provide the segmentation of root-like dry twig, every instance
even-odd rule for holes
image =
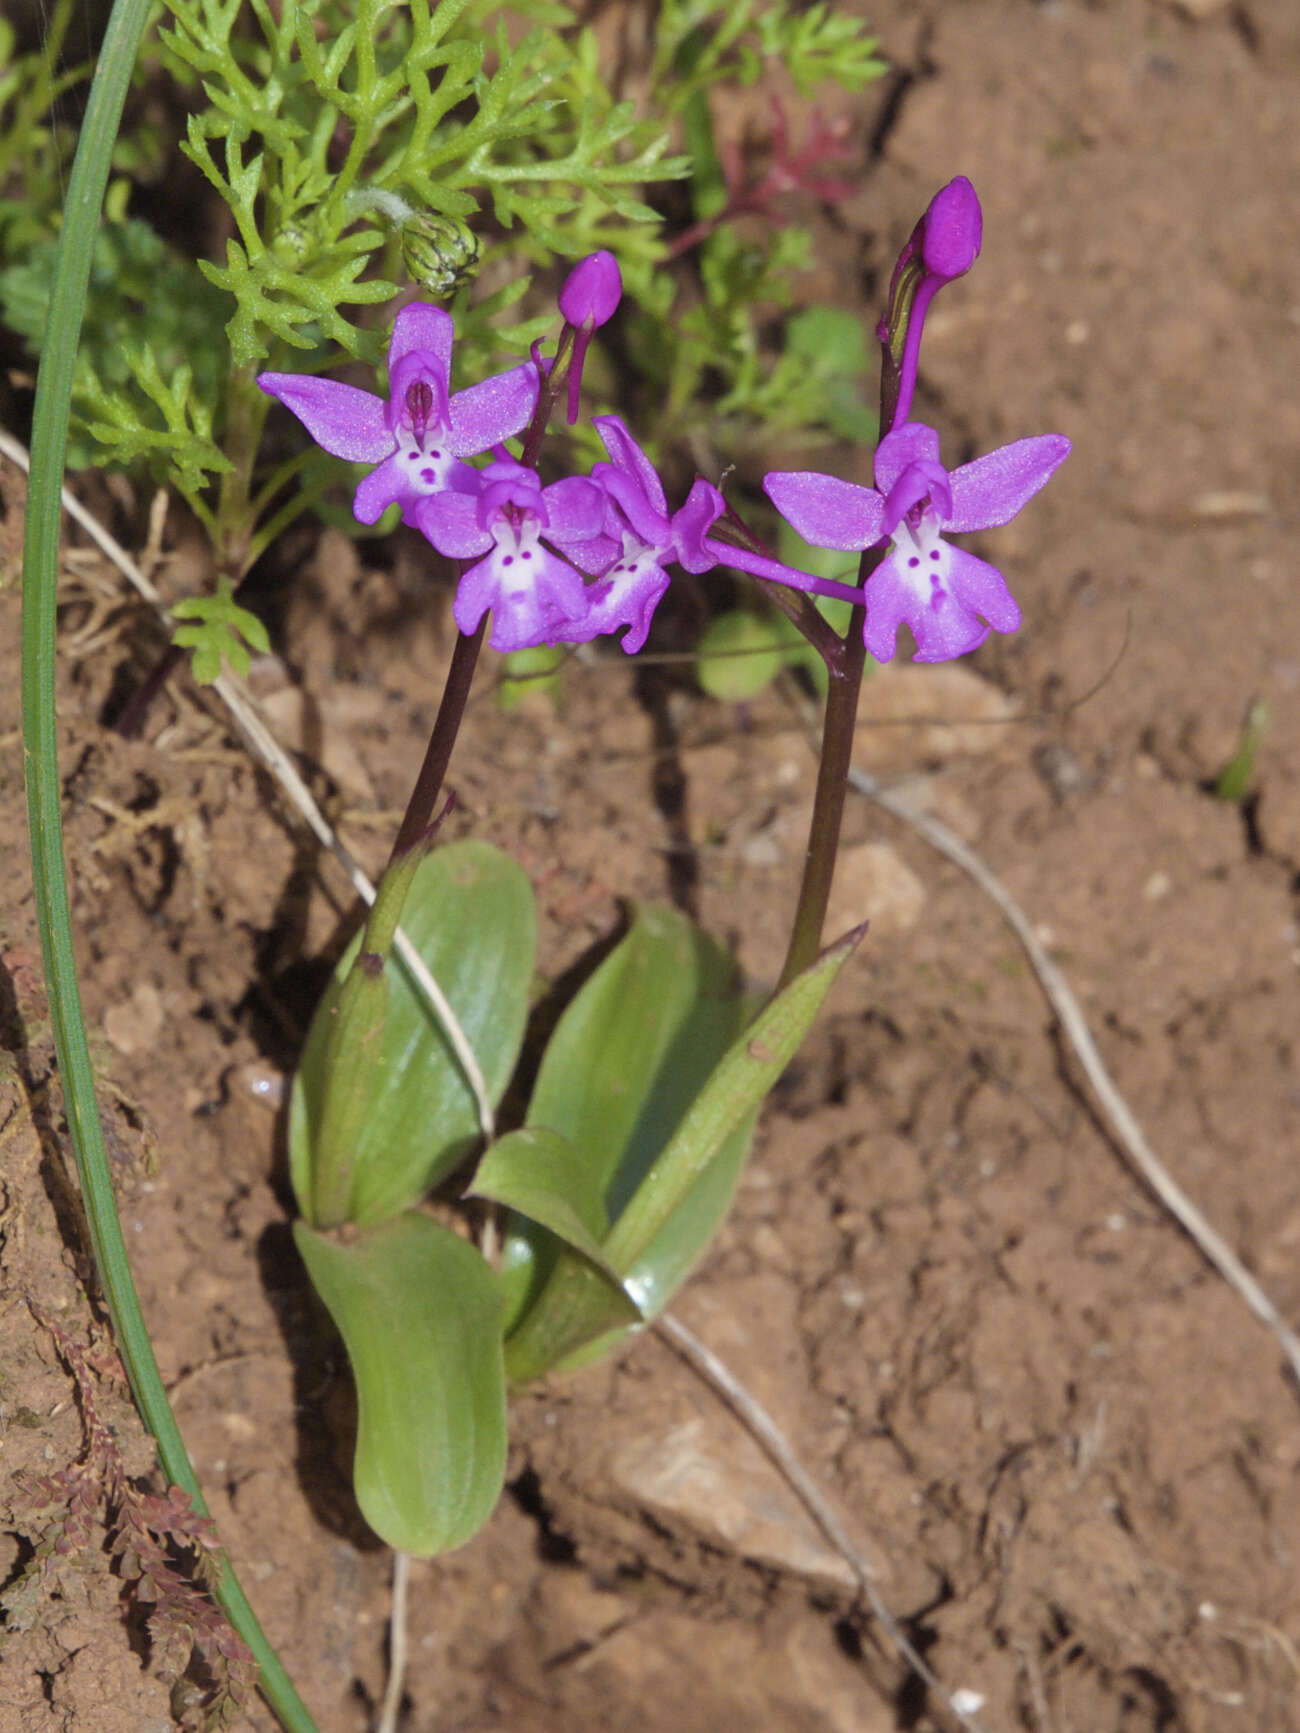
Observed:
[[[916,831],[933,848],[968,874],[999,910],[1021,944],[1063,1032],[1082,1069],[1116,1141],[1129,1162],[1210,1263],[1244,1301],[1254,1315],[1272,1331],[1300,1388],[1300,1340],[1236,1254],[1172,1177],[1150,1145],[1138,1121],[1109,1074],[1078,1003],[1066,979],[1037,938],[1026,914],[993,872],[953,831],[856,766],[849,773],[852,786]]]
[[[224,673],[213,684],[250,751],[264,763],[320,843],[342,867],[356,892],[369,907],[374,903],[376,891],[365,872],[334,831],[288,757],[257,712],[241,682]],[[494,1115],[483,1074],[471,1045],[442,990],[406,934],[399,927],[394,945],[413,983],[440,1022],[475,1099],[481,1132],[488,1143],[494,1135]],[[170,634],[171,620],[163,597],[130,555],[64,487],[62,505],[156,613]],[[0,428],[0,452],[27,474],[31,464],[26,448]],[[161,531],[158,512],[151,513],[150,547],[155,550]]]

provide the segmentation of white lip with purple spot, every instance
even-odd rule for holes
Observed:
[[[894,530],[892,566],[920,601],[939,608],[948,592],[948,577],[951,551],[940,535],[940,525],[934,512],[925,512],[915,524],[904,518]]]
[[[442,491],[448,486],[451,473],[457,461],[445,442],[445,432],[440,438],[440,430],[427,429],[422,444],[406,433],[399,439],[398,456],[412,491],[418,494],[432,494]]]

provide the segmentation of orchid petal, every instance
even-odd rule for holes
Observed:
[[[726,511],[725,499],[717,489],[703,478],[697,478],[686,501],[671,520],[671,547],[677,561],[689,572],[698,575],[712,569],[717,563],[717,557],[706,540],[707,532]]]
[[[813,472],[773,472],[764,477],[763,487],[781,515],[813,546],[847,551],[865,549],[881,538],[885,503],[877,491]]]
[[[656,607],[670,586],[670,575],[651,559],[618,564],[605,578],[587,590],[590,606],[580,634],[575,630],[571,642],[587,642],[597,636],[613,633],[625,624],[628,628],[621,641],[621,647],[627,654],[634,654],[644,646]]]
[[[953,503],[951,514],[942,522],[945,533],[1003,526],[1014,518],[1028,500],[1042,488],[1071,451],[1071,442],[1062,435],[1044,435],[1024,439],[1000,448],[950,473]]]
[[[589,541],[600,536],[604,525],[606,499],[604,493],[595,483],[584,477],[568,477],[543,489],[543,497],[549,520],[547,535],[558,541]]]
[[[258,386],[292,411],[323,450],[349,461],[377,463],[392,452],[395,440],[387,425],[385,401],[366,391],[335,381],[308,376],[267,372],[258,375]]]
[[[908,422],[897,427],[881,441],[874,458],[874,479],[882,494],[888,495],[908,467],[916,464],[940,465],[940,444],[937,432],[924,423]]]
[[[949,546],[946,579],[953,596],[961,606],[983,618],[998,633],[1016,632],[1022,622],[1021,610],[1010,593],[1002,575],[995,567],[962,549]]]
[[[622,552],[622,538],[603,532],[591,538],[571,539],[551,529],[547,531],[548,537],[566,558],[583,572],[595,576],[603,575]]]
[[[559,310],[569,325],[580,326],[589,319],[593,328],[603,325],[613,316],[622,295],[621,273],[614,255],[607,250],[601,250],[582,259],[567,277],[558,297]]]
[[[414,436],[423,437],[428,430],[436,437],[444,436],[449,423],[448,378],[445,364],[426,350],[413,350],[394,361],[389,368],[390,401],[388,415],[395,432],[404,427]],[[412,404],[412,391],[418,384],[424,384],[431,395],[431,405],[417,416]]]
[[[592,478],[614,502],[641,542],[649,546],[667,548],[672,542],[672,523],[648,498],[637,477],[610,463],[596,463],[592,471]]]
[[[614,466],[635,480],[661,519],[668,519],[666,495],[657,472],[647,456],[634,439],[620,417],[611,415],[592,417],[592,424],[598,431]]]
[[[503,543],[461,577],[453,607],[455,622],[464,634],[475,631],[488,608],[493,612],[492,649],[503,652],[570,640],[574,624],[583,620],[587,612],[587,594],[582,579],[568,564],[538,544],[518,551],[512,541]]]
[[[411,515],[417,528],[439,552],[450,558],[464,559],[485,553],[493,546],[493,533],[481,526],[478,517],[478,498],[468,493],[449,490],[420,499]]]
[[[888,662],[895,655],[898,626],[906,623],[917,643],[917,661],[939,661],[955,658],[980,646],[989,630],[947,590],[939,589],[928,596],[907,579],[896,556],[889,556],[876,569],[866,584],[866,620],[864,638],[868,651],[877,661]]]
[[[890,488],[885,499],[885,509],[881,528],[884,535],[892,536],[908,513],[923,502],[928,502],[940,521],[944,521],[953,506],[949,475],[940,463],[921,460],[909,464]]]
[[[459,456],[472,456],[487,450],[520,431],[531,418],[537,402],[539,379],[536,367],[530,361],[453,395],[450,401],[451,432],[449,446]]]
[[[926,271],[947,283],[970,269],[979,253],[982,240],[982,214],[978,198],[970,181],[965,176],[958,176],[939,191],[931,201],[923,220],[923,260]]]
[[[400,360],[415,352],[423,352],[429,366],[440,372],[445,389],[450,373],[450,365],[454,334],[453,320],[445,310],[419,301],[408,304],[398,314],[394,323],[388,355],[390,375]]]
[[[366,475],[358,485],[354,498],[353,508],[355,520],[366,525],[375,524],[390,504],[400,501],[404,508],[417,496],[408,479],[408,469],[404,453],[395,453]]]

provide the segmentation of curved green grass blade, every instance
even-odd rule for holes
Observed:
[[[477,1250],[427,1215],[411,1211],[346,1240],[318,1233],[301,1220],[294,1225],[295,1242],[347,1348],[359,1401],[353,1489],[365,1520],[388,1545],[415,1556],[432,1557],[466,1543],[490,1516],[503,1485],[507,1447],[500,1288],[491,1270]]]
[[[100,52],[70,181],[35,400],[24,568],[23,649],[23,721],[34,889],[56,1052],[90,1235],[114,1330],[141,1417],[157,1442],[161,1465],[169,1482],[184,1489],[201,1513],[205,1505],[164,1389],[136,1295],[105,1155],[74,959],[63,849],[55,692],[57,572],[61,501],[73,370],[86,299],[93,245],[126,91],[152,0],[116,0]],[[218,1596],[230,1622],[251,1648],[261,1671],[259,1688],[290,1733],[315,1733],[315,1725],[263,1633],[227,1560],[223,1560]]]

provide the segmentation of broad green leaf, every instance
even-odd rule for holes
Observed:
[[[470,1193],[507,1205],[555,1238],[563,1249],[546,1263],[550,1273],[544,1306],[536,1308],[507,1351],[507,1370],[513,1382],[525,1382],[591,1341],[640,1322],[641,1314],[605,1261],[600,1242],[609,1227],[604,1202],[580,1151],[553,1131],[525,1128],[496,1142],[476,1169]],[[509,1236],[514,1248],[531,1245],[520,1234]],[[503,1274],[503,1285],[510,1285],[516,1273]],[[510,1270],[511,1254],[508,1246],[506,1264]]]
[[[468,1195],[484,1198],[512,1208],[545,1228],[597,1266],[605,1267],[601,1241],[609,1225],[604,1204],[589,1168],[573,1145],[553,1131],[525,1127],[500,1139],[491,1146],[478,1165]]]
[[[739,1131],[780,1076],[808,1032],[834,980],[860,940],[863,929],[858,929],[834,946],[774,997],[725,1055],[691,1105],[680,1125],[616,1221],[604,1244],[607,1260],[624,1276],[629,1290],[645,1312],[649,1309],[632,1273],[654,1252],[680,1212],[688,1216],[692,1196],[729,1139]]]
[[[528,1110],[528,1124],[560,1132],[578,1154],[582,1170],[613,1218],[639,1187],[714,1069],[744,1026],[752,1007],[738,991],[731,956],[677,912],[654,904],[637,907],[631,929],[566,1010],[547,1048]],[[532,1223],[517,1223],[507,1237],[502,1276],[507,1306],[507,1368],[512,1381],[520,1381],[610,1346],[639,1315],[630,1308],[620,1314],[596,1273]],[[694,1209],[648,1252],[648,1268],[636,1272],[645,1293],[656,1296],[680,1279],[707,1244],[727,1206],[748,1147],[751,1123],[740,1125],[716,1150],[716,1170],[702,1177]]]
[[[554,1261],[538,1302],[527,1311],[520,1326],[505,1343],[505,1368],[510,1384],[522,1384],[562,1365],[583,1364],[615,1345],[629,1330],[644,1321],[640,1310],[621,1285],[603,1270],[565,1246]]]
[[[724,950],[698,932],[686,918],[670,908],[648,904],[637,906],[629,932],[589,979],[565,1011],[547,1046],[527,1112],[527,1125],[558,1132],[579,1152],[594,1191],[610,1213],[629,1195],[679,1119],[693,1092],[742,1025],[744,1012],[734,989],[734,965]],[[515,1223],[506,1239],[502,1271],[509,1333],[546,1280],[557,1252],[552,1237],[533,1223]],[[613,1183],[622,1169],[627,1176],[616,1193]]]
[[[313,1282],[344,1340],[357,1389],[358,1421],[353,1488],[366,1521],[388,1545],[416,1556],[432,1556],[465,1544],[491,1515],[503,1483],[507,1447],[500,1288],[488,1265],[472,1246],[426,1215],[411,1210],[348,1241],[318,1233],[301,1220],[294,1225],[295,1240]]]
[[[674,909],[660,905],[637,905],[629,932],[567,1007],[546,1049],[527,1112],[527,1125],[555,1130],[581,1151],[612,1215],[634,1188],[704,1078],[744,1024],[745,1004],[737,989],[735,963],[727,951]]]
[[[401,924],[444,991],[479,1062],[493,1103],[499,1101],[520,1050],[533,969],[535,915],[529,879],[511,858],[485,842],[469,841],[435,849],[417,869]],[[366,1069],[372,1096],[356,1142],[349,1218],[361,1226],[380,1221],[414,1203],[470,1153],[480,1133],[475,1098],[436,1018],[413,987],[395,954],[387,961],[388,1005],[381,1041],[367,1043],[349,1062]],[[342,983],[361,942],[358,936],[341,961],[313,1021],[292,1093],[289,1131],[291,1179],[303,1215],[315,1222],[315,1165],[329,1028]]]

